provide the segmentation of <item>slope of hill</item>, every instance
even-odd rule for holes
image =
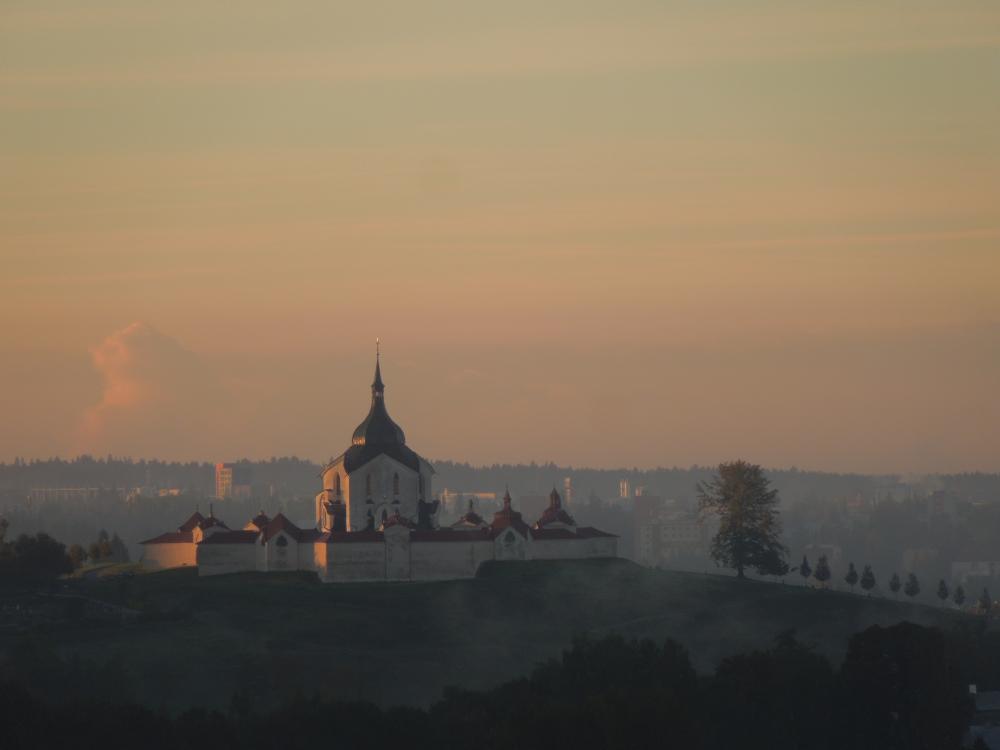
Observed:
[[[965,616],[956,612],[882,599],[715,576],[644,569],[624,560],[490,564],[476,580],[413,584],[322,585],[306,574],[244,574],[199,579],[193,570],[173,570],[127,578],[74,581],[77,592],[155,615],[128,623],[53,628],[41,637],[63,654],[101,662],[118,657],[135,677],[135,698],[155,707],[174,708],[198,705],[226,708],[236,688],[262,704],[296,691],[388,703],[428,704],[449,684],[481,689],[525,674],[536,662],[557,655],[576,635],[600,636],[614,631],[630,637],[675,638],[689,649],[696,668],[709,672],[723,656],[770,645],[777,634],[789,629],[836,662],[842,657],[848,636],[871,625],[909,621],[946,628]]]

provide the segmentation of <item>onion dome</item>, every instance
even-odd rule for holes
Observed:
[[[473,528],[485,528],[487,525],[483,518],[474,512],[473,507],[473,500],[470,498],[467,512],[455,523],[450,526],[454,529]]]
[[[386,454],[417,472],[420,468],[420,457],[405,445],[405,436],[401,427],[393,421],[386,410],[384,394],[385,389],[380,370],[380,358],[377,354],[374,382],[372,384],[372,399],[369,413],[353,433],[351,446],[344,455],[345,469],[350,473],[380,454]]]
[[[512,509],[511,503],[511,499],[508,488],[505,492],[502,509],[496,513],[490,526],[491,530],[494,535],[507,528],[512,527],[524,536],[528,535],[529,529],[528,525],[522,520],[522,515]]]
[[[372,401],[369,413],[365,419],[354,431],[351,444],[355,446],[378,445],[405,445],[405,436],[402,429],[394,422],[388,414],[385,406],[384,393],[385,387],[381,377],[379,357],[377,356],[374,380],[372,384]]]
[[[560,524],[572,527],[576,527],[576,521],[562,508],[560,494],[554,488],[550,494],[550,505],[543,513],[541,517],[533,527],[539,529],[551,525]]]

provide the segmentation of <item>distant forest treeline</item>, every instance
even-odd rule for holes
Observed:
[[[605,500],[618,496],[620,479],[628,480],[630,488],[643,487],[647,493],[680,500],[692,500],[696,483],[709,477],[715,467],[591,469],[552,464],[496,464],[483,467],[441,459],[433,462],[436,469],[435,487],[463,491],[501,491],[508,485],[513,495],[543,493],[555,486],[562,490],[563,478],[570,476],[578,499],[595,496]],[[0,463],[0,490],[6,494],[47,487],[178,488],[187,494],[210,496],[214,490],[214,464],[205,462],[175,462],[109,457],[81,456],[71,460],[56,458]],[[766,472],[786,503],[822,501],[891,492],[899,493],[914,489],[924,495],[937,490],[952,493],[970,501],[984,502],[1000,499],[1000,473],[933,474],[907,480],[896,475],[873,475],[809,471],[794,469],[770,469]],[[248,467],[253,483],[273,487],[276,494],[285,497],[314,494],[319,486],[320,464],[292,456],[256,461],[242,460],[236,463]]]

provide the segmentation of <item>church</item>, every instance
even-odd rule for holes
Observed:
[[[438,523],[438,501],[432,499],[433,465],[406,445],[404,432],[388,414],[378,353],[369,413],[353,433],[350,447],[322,468],[322,490],[315,496],[315,526],[301,529],[281,513],[271,518],[262,512],[238,529],[230,528],[210,510],[208,517],[196,512],[175,530],[143,542],[142,565],[150,570],[196,565],[200,576],[249,571],[315,570],[322,582],[443,580],[473,577],[484,560],[570,559],[617,556],[617,537],[592,527],[580,527],[562,505],[560,494],[553,488],[547,509],[531,524],[513,509],[509,492],[505,493],[502,507],[489,522],[471,509],[456,522],[442,528]]]

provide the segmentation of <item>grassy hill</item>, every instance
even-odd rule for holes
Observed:
[[[72,582],[73,592],[154,614],[122,624],[55,625],[40,637],[65,656],[76,654],[99,663],[118,656],[136,677],[135,698],[154,706],[173,709],[195,704],[227,708],[234,689],[241,687],[265,700],[300,689],[345,698],[363,698],[386,704],[432,702],[448,684],[480,689],[525,674],[536,662],[559,654],[575,635],[617,632],[631,637],[674,638],[690,649],[696,668],[708,672],[726,655],[770,645],[777,633],[794,627],[800,639],[839,662],[848,636],[873,624],[887,625],[904,620],[947,628],[965,615],[922,605],[719,576],[648,570],[621,559],[490,564],[478,579],[443,583],[323,585],[307,574],[251,574],[198,578],[194,570],[175,570],[129,577],[86,579]]]

